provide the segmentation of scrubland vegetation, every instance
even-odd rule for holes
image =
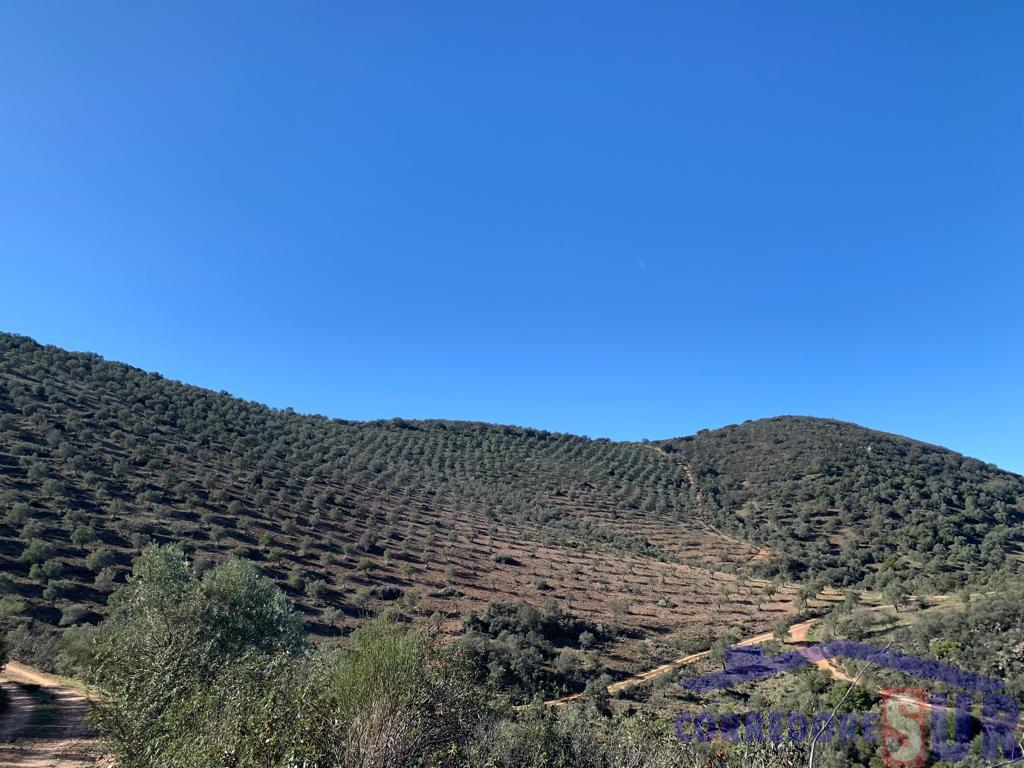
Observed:
[[[314,647],[305,640],[299,619],[281,592],[246,562],[228,561],[199,576],[175,547],[151,547],[135,563],[131,580],[113,599],[109,617],[97,627],[80,628],[66,636],[64,662],[97,688],[95,722],[121,768],[230,768],[471,766],[475,768],[675,768],[717,765],[795,766],[801,763],[804,748],[790,744],[759,746],[683,746],[675,737],[671,723],[639,714],[610,717],[595,695],[557,712],[537,702],[524,708],[509,707],[507,689],[481,677],[471,649],[461,643],[439,645],[426,629],[403,626],[384,616],[363,624],[342,647]],[[527,613],[520,617],[501,607],[486,621],[538,621]]]
[[[877,710],[878,698],[869,685],[853,689],[812,668],[695,702],[682,697],[668,710],[615,706],[595,687],[569,706],[553,709],[536,700],[516,706],[528,675],[493,674],[503,664],[488,657],[480,643],[534,635],[534,639],[574,634],[582,626],[569,616],[547,616],[527,606],[496,605],[467,621],[463,641],[442,644],[432,627],[404,624],[387,615],[367,620],[345,642],[310,644],[299,617],[282,592],[249,563],[231,559],[199,575],[176,547],[149,547],[136,561],[128,584],[113,595],[109,617],[95,627],[79,627],[65,634],[61,663],[96,687],[95,722],[120,767],[263,768],[350,766],[464,766],[500,768],[694,768],[698,766],[806,766],[808,742],[682,744],[673,728],[674,714],[697,707],[725,712],[778,709],[811,712]],[[1024,607],[1001,596],[988,596],[974,605],[949,606],[896,629],[880,621],[878,631],[909,633],[924,658],[979,660],[975,650],[962,659],[953,645],[935,645],[936,627],[945,627],[946,639],[971,636],[997,625],[1020,631]],[[819,744],[815,766],[878,765],[877,746],[856,742]],[[1020,684],[1022,660],[1015,658],[1007,669],[1004,653],[1020,639],[1015,635],[1002,643],[990,635],[984,671],[1001,671]],[[981,764],[973,756],[964,765]]]

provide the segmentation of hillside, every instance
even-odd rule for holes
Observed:
[[[46,653],[46,627],[96,621],[134,556],[149,542],[183,542],[201,570],[233,554],[253,560],[294,598],[315,634],[343,632],[359,615],[388,605],[407,615],[440,615],[454,632],[461,614],[497,601],[550,604],[589,621],[631,630],[602,652],[606,663],[619,668],[708,636],[726,624],[761,631],[797,611],[801,581],[872,585],[875,571],[893,567],[914,590],[945,589],[1019,567],[1022,478],[940,448],[832,421],[784,416],[657,443],[619,443],[514,427],[443,421],[348,422],[278,410],[176,382],[92,355],[41,346],[24,337],[0,334],[0,617],[24,652]]]
[[[985,579],[1001,568],[1015,570],[1019,567],[1024,478],[937,446],[832,420],[782,417],[745,423],[662,443],[660,447],[689,468],[698,515],[712,526],[744,536],[784,554],[773,565],[792,578],[819,577],[836,584],[855,584],[872,572],[885,571],[880,586],[897,576],[920,592],[949,592],[966,577]]]

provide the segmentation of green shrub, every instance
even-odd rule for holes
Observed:
[[[295,568],[290,571],[287,578],[287,584],[293,589],[297,591],[302,591],[305,586],[305,580],[300,569]]]
[[[77,634],[78,646],[92,649],[76,655],[88,678],[109,694],[97,708],[96,722],[102,734],[109,740],[120,767],[129,768],[153,765],[154,749],[185,732],[176,718],[209,683],[242,657],[298,651],[304,644],[302,623],[277,588],[247,563],[229,559],[199,578],[176,547],[150,547],[135,561],[130,582],[112,597],[110,616],[92,633],[88,644]]]
[[[80,525],[73,530],[70,537],[71,541],[77,545],[84,545],[93,542],[98,538],[95,530],[92,526]]]
[[[5,513],[4,518],[4,523],[11,526],[16,527],[22,526],[28,518],[30,513],[30,508],[23,502],[14,503]]]
[[[42,595],[45,600],[51,603],[59,599],[64,593],[64,585],[56,581],[52,581],[45,586]]]
[[[115,558],[112,552],[105,548],[99,548],[90,552],[87,556],[85,562],[88,569],[95,572],[99,572],[108,567],[112,566],[115,562]]]
[[[46,526],[41,521],[35,520],[28,520],[22,527],[19,534],[21,539],[28,541],[43,536],[46,530]]]
[[[329,592],[328,586],[323,580],[313,580],[306,585],[305,592],[308,597],[315,600],[322,600]]]
[[[55,552],[55,548],[53,544],[39,539],[32,539],[25,548],[19,558],[19,562],[27,564],[35,564],[42,563],[51,558]]]
[[[116,586],[116,576],[117,572],[115,568],[111,567],[105,567],[96,576],[94,580],[94,586],[101,592],[108,593],[113,591]]]
[[[64,574],[65,569],[65,565],[61,560],[55,559],[49,559],[39,565],[43,576],[47,579],[53,579],[58,578]]]
[[[583,689],[586,681],[581,673],[578,655],[567,648],[576,646],[583,639],[591,648],[613,637],[606,629],[556,609],[542,611],[526,603],[492,602],[481,615],[471,614],[464,620],[464,633],[459,641],[475,659],[475,666],[491,685],[509,692],[524,701],[538,694],[552,697]]]
[[[63,627],[71,626],[82,622],[90,613],[88,606],[77,604],[73,604],[62,609],[59,625]]]
[[[11,617],[17,617],[23,614],[27,605],[24,599],[10,595],[0,598],[0,616]]]

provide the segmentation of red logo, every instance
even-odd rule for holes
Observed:
[[[925,765],[928,750],[927,741],[927,717],[928,707],[925,690],[914,688],[883,689],[882,710],[882,745],[883,761],[886,766],[902,766],[921,768]]]

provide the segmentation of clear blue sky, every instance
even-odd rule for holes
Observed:
[[[836,417],[934,442],[1024,472],[1024,2],[727,2],[700,3],[7,2],[0,6],[0,327],[281,407],[348,418],[439,417],[505,422],[611,438],[660,438],[758,417],[791,413]]]

